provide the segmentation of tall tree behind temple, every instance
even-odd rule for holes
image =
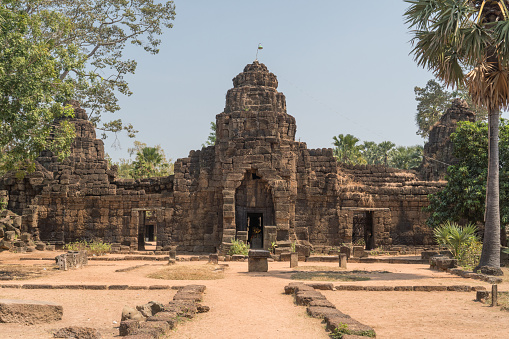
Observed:
[[[485,120],[488,113],[486,109],[474,105],[471,98],[463,87],[450,92],[442,85],[435,80],[429,80],[424,88],[418,87],[414,88],[417,103],[417,112],[415,116],[417,130],[416,134],[425,139],[428,139],[430,130],[433,125],[438,122],[440,118],[450,106],[453,99],[458,98],[466,101],[470,110],[471,110],[475,113],[478,120]]]
[[[406,22],[413,31],[413,52],[417,64],[434,72],[435,76],[449,86],[467,88],[474,103],[488,109],[489,141],[489,151],[486,196],[485,232],[480,266],[500,268],[500,219],[499,196],[499,129],[500,109],[509,107],[509,61],[507,57],[509,50],[509,2],[505,0],[481,0],[459,1],[437,0],[406,0],[410,5],[405,14]]]

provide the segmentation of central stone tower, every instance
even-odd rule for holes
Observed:
[[[217,115],[217,139],[215,150],[217,168],[222,174],[222,206],[223,244],[229,243],[232,238],[248,240],[252,247],[266,248],[272,240],[289,240],[289,233],[293,226],[295,213],[295,202],[297,193],[296,178],[296,170],[298,155],[298,145],[295,141],[296,124],[295,118],[287,114],[285,96],[277,91],[278,82],[276,76],[264,65],[256,61],[245,67],[243,72],[237,75],[233,80],[234,87],[227,92],[224,113]]]

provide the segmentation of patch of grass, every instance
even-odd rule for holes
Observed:
[[[335,328],[333,332],[331,333],[330,337],[334,339],[341,339],[346,335],[352,335],[372,338],[376,337],[376,333],[374,331],[370,330],[362,331],[358,331],[350,330],[347,324],[342,323],[339,327]]]
[[[30,279],[37,278],[48,275],[57,270],[57,266],[36,266],[14,265],[0,265],[0,281],[9,280],[25,280]]]
[[[215,280],[224,278],[224,267],[217,265],[212,265],[208,264],[202,265],[184,265],[179,264],[170,266],[156,272],[147,275],[148,278],[168,280]]]
[[[371,278],[364,276],[364,277],[352,274],[352,272],[323,271],[305,271],[301,272],[298,272],[291,275],[291,279],[296,280],[326,281],[362,281],[371,280]]]
[[[94,241],[90,242],[84,241],[79,241],[66,244],[64,247],[65,250],[76,251],[86,251],[88,255],[95,255],[100,256],[110,252],[111,250],[111,244],[102,242],[102,240]]]

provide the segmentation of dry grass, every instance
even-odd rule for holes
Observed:
[[[291,279],[296,280],[326,281],[362,281],[371,280],[371,277],[355,275],[350,272],[321,271],[304,271],[302,272],[298,272],[291,275]]]
[[[177,264],[165,268],[156,272],[147,275],[148,278],[168,280],[215,280],[224,278],[224,267],[219,265],[203,264],[205,265],[189,265]]]
[[[509,267],[503,267],[501,268],[504,274],[502,278],[504,283],[509,283]]]
[[[41,265],[35,266],[19,265],[13,264],[11,265],[0,265],[0,281],[9,280],[24,280],[42,277],[53,273],[58,270],[56,266],[52,265]]]
[[[293,269],[293,270],[298,271],[332,271],[336,272],[339,271],[346,272],[344,268],[337,267],[323,266],[299,266],[294,268]]]

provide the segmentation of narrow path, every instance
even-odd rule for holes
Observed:
[[[179,325],[175,331],[171,333],[170,338],[191,339],[205,339],[220,338],[224,339],[244,337],[251,338],[310,338],[325,339],[329,338],[320,320],[309,317],[306,313],[306,308],[294,305],[292,297],[283,294],[284,287],[288,282],[288,280],[265,274],[244,273],[243,270],[247,270],[247,262],[244,269],[242,263],[233,263],[231,268],[227,271],[225,279],[214,281],[206,284],[208,285],[203,304],[211,307],[210,312],[198,315],[196,319]]]

